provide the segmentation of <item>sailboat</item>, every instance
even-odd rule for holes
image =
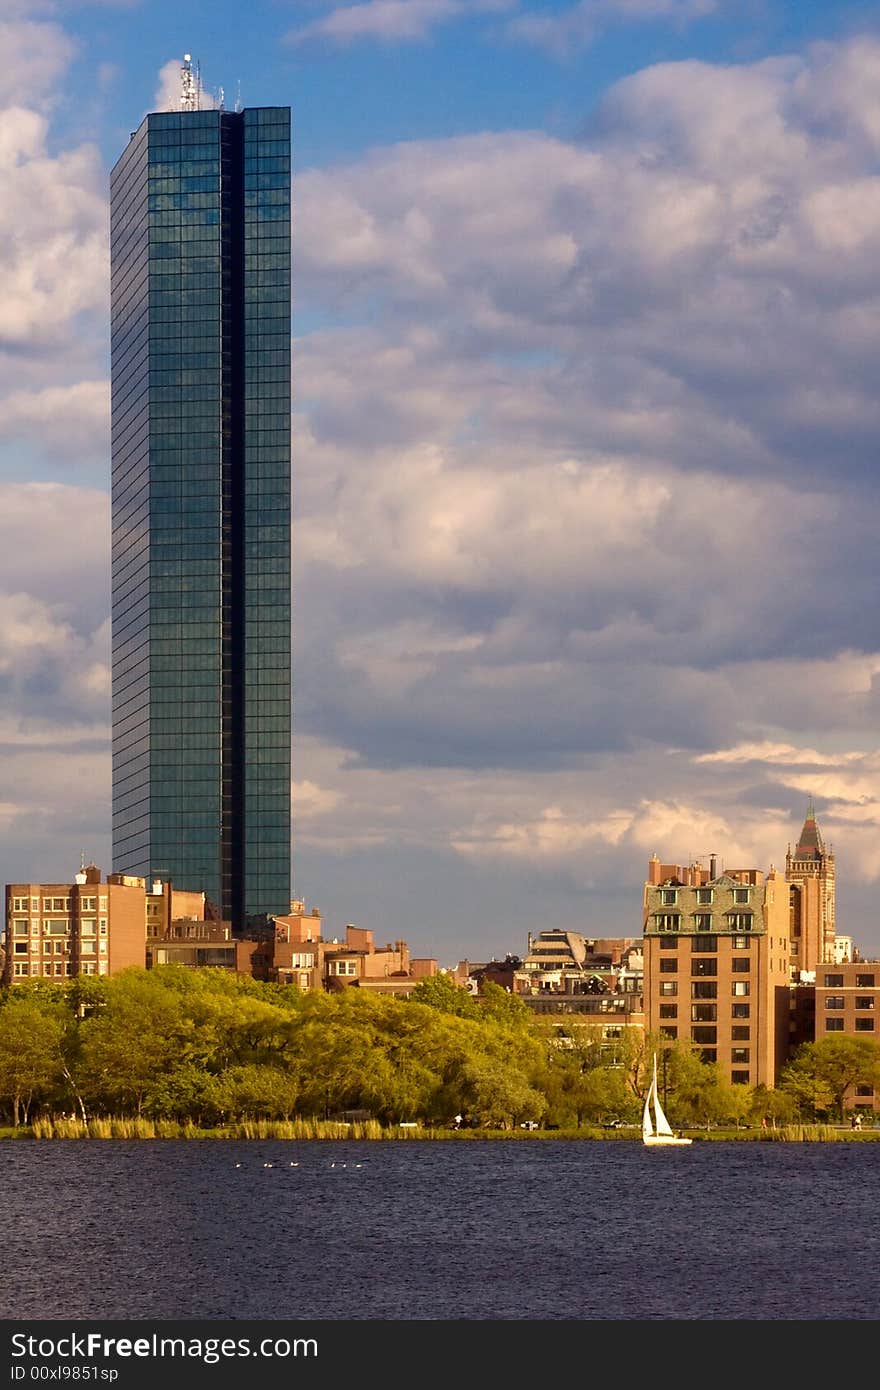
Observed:
[[[652,1146],[689,1145],[693,1141],[689,1138],[675,1135],[660,1104],[657,1081],[657,1059],[654,1053],[652,1081],[644,1103],[642,1127],[642,1136],[644,1145]]]

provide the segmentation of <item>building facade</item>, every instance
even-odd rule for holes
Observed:
[[[786,878],[790,885],[791,920],[790,925],[792,977],[797,980],[802,972],[814,972],[825,963],[833,963],[836,958],[835,887],[835,861],[832,847],[826,849],[811,800],[795,851],[789,846],[786,858]]]
[[[102,883],[100,869],[91,864],[76,875],[73,882],[6,884],[5,893],[6,951],[2,983],[9,985],[39,978],[60,982],[70,977],[114,974],[131,966],[145,966],[146,891],[143,879],[135,886],[111,875]]]
[[[412,958],[406,941],[398,941],[376,947],[372,930],[346,924],[344,940],[325,940],[321,933],[322,924],[320,911],[314,907],[307,915],[303,901],[293,900],[289,914],[277,916],[274,921],[274,935],[267,947],[268,967],[263,978],[279,983],[293,984],[306,991],[323,990],[332,991],[351,986],[375,993],[403,996],[410,994],[422,980],[439,972],[436,958]]]
[[[644,1006],[646,1031],[697,1045],[704,1060],[718,1063],[728,1082],[773,1087],[787,1050],[789,1015],[789,888],[782,874],[773,868],[765,877],[759,869],[727,870],[717,876],[697,863],[686,867],[665,865],[654,857],[650,862],[644,893]]]
[[[290,593],[290,111],[286,106],[235,111],[186,109],[148,114],[112,170],[111,185],[113,868],[128,875],[172,880],[181,890],[201,891],[241,936],[250,918],[287,910],[290,899],[291,598]]]

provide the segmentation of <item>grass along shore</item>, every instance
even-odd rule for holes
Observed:
[[[377,1121],[353,1122],[313,1119],[294,1119],[287,1121],[247,1120],[207,1129],[189,1123],[133,1117],[101,1117],[86,1121],[71,1117],[41,1117],[25,1127],[0,1127],[0,1139],[28,1140],[78,1139],[117,1140],[338,1140],[453,1140],[459,1142],[478,1140],[584,1140],[641,1141],[638,1126],[611,1129],[597,1126],[560,1130],[507,1130],[434,1128],[417,1124],[383,1126]],[[697,1142],[737,1141],[750,1142],[827,1142],[880,1140],[880,1128],[857,1131],[847,1127],[824,1124],[792,1124],[764,1130],[727,1128],[682,1130]]]

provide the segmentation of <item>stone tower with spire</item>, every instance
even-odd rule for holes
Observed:
[[[791,961],[794,972],[816,970],[819,965],[834,961],[835,925],[835,865],[833,848],[826,849],[817,821],[813,801],[810,797],[805,821],[794,852],[789,844],[786,859],[786,879],[790,885],[791,923]]]

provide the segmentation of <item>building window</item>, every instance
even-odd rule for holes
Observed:
[[[748,1070],[732,1070],[731,1075],[731,1080],[732,1084],[740,1084],[747,1085],[749,1084],[750,1074]]]
[[[654,915],[655,929],[659,931],[673,931],[678,932],[680,929],[680,914],[676,913],[668,913],[666,914],[658,913]]]
[[[825,1006],[826,1010],[843,1010],[845,1006],[845,1001],[844,996],[832,995],[827,995],[825,1001]]]
[[[107,897],[103,896],[99,898],[99,912],[106,912],[107,910],[108,901]]]
[[[12,910],[15,912],[28,912],[28,898],[14,897],[12,900]]]
[[[750,901],[750,889],[745,887],[740,887],[733,890],[733,901],[738,904],[748,904]]]
[[[677,1004],[661,1004],[659,1007],[659,1017],[662,1019],[673,1019],[677,1018]]]
[[[677,950],[678,946],[678,937],[676,936],[663,938],[658,945],[661,951],[673,950]]]
[[[825,1024],[825,1032],[843,1032],[844,1026],[844,1020],[841,1018],[827,1018]]]
[[[17,921],[13,923],[13,936],[24,937],[28,936],[28,925],[27,921]]]
[[[750,994],[750,981],[734,981],[732,984],[732,995],[735,997],[744,997]]]
[[[693,1004],[691,1008],[691,1021],[699,1023],[711,1023],[716,1021],[717,1017],[717,1005],[713,1003],[704,1003],[700,1004]]]
[[[663,889],[661,892],[661,901],[664,906],[673,906],[677,904],[678,898],[678,889]]]
[[[97,926],[96,919],[92,918],[90,919],[83,919],[81,922],[81,931],[82,935],[95,936]]]
[[[735,1025],[731,1027],[731,1039],[734,1041],[750,1041],[750,1026]]]
[[[751,931],[753,923],[753,917],[751,913],[728,913],[727,916],[728,929],[737,932]]]
[[[661,1037],[671,1040],[677,1039],[678,1031],[676,1026],[662,1026],[659,1031]]]
[[[96,955],[96,943],[92,940],[88,941],[82,941],[80,944],[80,951],[82,955]]]
[[[661,958],[659,962],[660,973],[673,973],[677,972],[678,966],[677,957]]]
[[[855,1093],[857,1097],[872,1097],[874,1093],[872,1087],[868,1085],[858,1085],[855,1089]]]
[[[695,932],[708,932],[712,926],[712,918],[710,914],[694,913],[693,924]],[[714,946],[709,949],[716,949]]]
[[[711,1065],[715,1063],[717,1059],[716,1049],[713,1047],[704,1048],[700,1051],[700,1060],[707,1065]]]
[[[711,904],[713,900],[713,889],[708,887],[701,887],[696,889],[696,900],[698,904],[703,905]]]
[[[873,1018],[856,1017],[855,1022],[855,1031],[866,1032],[874,1031],[874,1022]]]
[[[858,1010],[873,1010],[875,1006],[874,996],[855,996],[855,1008]]]
[[[717,1027],[710,1027],[697,1026],[691,1028],[691,1035],[692,1041],[702,1044],[715,1044],[717,1041]]]
[[[875,974],[856,974],[855,981],[856,987],[863,988],[875,988]]]
[[[826,988],[842,987],[844,983],[844,978],[842,973],[840,974],[825,974],[824,979],[824,984]]]
[[[748,972],[750,969],[750,957],[742,957],[731,959],[731,969],[735,972]]]
[[[750,1016],[750,1004],[732,1004],[731,1013],[732,1018],[741,1019],[748,1019]]]
[[[751,944],[749,938],[741,936],[733,937],[733,949],[740,950],[749,949]]]
[[[85,897],[80,899],[80,908],[82,912],[92,912],[96,911],[96,897]]]
[[[677,995],[677,981],[661,981],[659,987],[659,995],[668,997]]]
[[[13,948],[13,953],[16,955],[28,955],[28,941],[22,942],[15,942]]]
[[[731,1059],[733,1063],[750,1063],[750,1052],[749,1048],[741,1047],[734,1047],[731,1053]]]
[[[692,938],[692,953],[715,953],[718,949],[718,939],[712,936],[700,935]]]
[[[27,962],[14,962],[14,975],[18,977],[29,976],[29,966]]]
[[[106,918],[101,918],[99,921],[99,934],[106,937],[108,928],[108,923]]]
[[[700,999],[704,1000],[717,998],[717,982],[713,980],[699,980],[691,982],[691,997],[694,999]]]
[[[717,958],[713,957],[709,958],[692,960],[691,969],[692,976],[715,976],[717,973]]]

